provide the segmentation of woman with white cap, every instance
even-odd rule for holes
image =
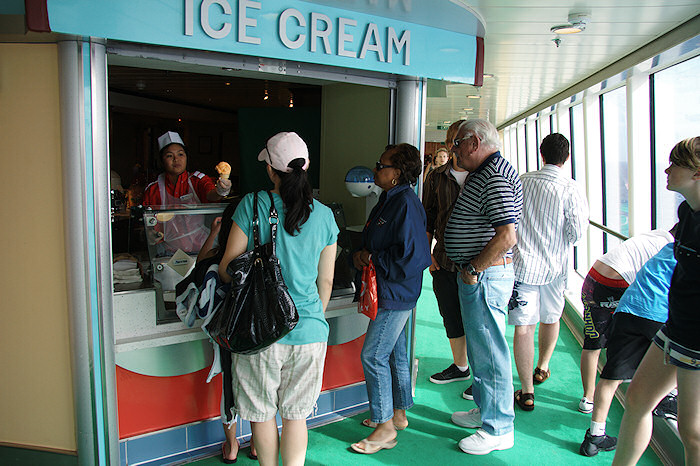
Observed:
[[[332,210],[312,198],[312,189],[307,178],[309,159],[307,146],[295,132],[283,132],[271,137],[257,159],[266,162],[266,171],[274,186],[271,191],[281,227],[277,232],[276,247],[283,277],[300,317],[295,328],[283,338],[259,353],[251,355],[232,354],[234,406],[241,418],[250,421],[260,464],[277,465],[280,453],[284,466],[304,464],[308,440],[306,418],[312,411],[321,389],[329,327],[324,316],[332,289],[338,230]],[[233,215],[233,223],[219,267],[219,273],[223,282],[231,282],[226,268],[232,260],[253,247],[253,216],[254,194],[250,193],[244,197]],[[263,191],[258,194],[258,214],[261,226],[267,225],[270,208],[270,197]],[[270,242],[270,228],[260,228],[260,243]],[[282,419],[281,441],[278,436],[275,416],[279,412]]]
[[[210,177],[198,171],[191,173],[187,172],[187,154],[183,140],[177,132],[168,131],[158,138],[158,142],[164,173],[160,174],[157,180],[147,186],[143,199],[143,206],[167,206],[189,204],[198,204],[218,201],[229,194],[231,187],[231,180],[220,177],[215,184]]]

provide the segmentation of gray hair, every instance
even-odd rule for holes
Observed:
[[[471,119],[467,120],[463,120],[459,127],[457,134],[463,133],[476,135],[484,146],[488,149],[497,150],[501,150],[500,141],[497,129],[493,124],[488,121],[481,119]]]

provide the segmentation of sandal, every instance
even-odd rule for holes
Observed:
[[[533,377],[533,383],[536,384],[540,384],[547,380],[550,377],[551,373],[549,369],[545,371],[537,367],[534,372]]]
[[[366,427],[372,428],[376,428],[378,424],[374,422],[369,419],[364,419],[361,424]],[[408,423],[404,424],[406,425],[400,425],[394,424],[395,429],[400,431],[406,429],[408,425]]]
[[[534,393],[523,393],[522,390],[517,390],[514,395],[514,401],[522,410],[527,411],[531,411],[535,409],[534,400]],[[527,403],[530,402],[530,404]]]
[[[394,448],[397,444],[397,440],[393,439],[385,442],[377,441],[371,441],[367,439],[364,439],[359,442],[352,444],[351,447],[356,452],[364,454],[373,454],[383,449],[390,449]]]
[[[233,459],[229,459],[225,456],[227,456],[226,451],[226,445],[228,445],[228,441],[225,441],[222,445],[222,461],[226,464],[233,464],[237,462],[237,456]],[[230,444],[229,446],[229,454],[230,452]]]

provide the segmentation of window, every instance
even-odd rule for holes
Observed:
[[[538,154],[538,143],[537,118],[531,118],[526,121],[527,141],[527,148],[526,171],[536,170]]]
[[[518,125],[517,138],[518,167],[518,172],[521,174],[527,172],[526,149],[526,126],[523,121],[523,123]]]
[[[670,229],[677,220],[677,208],[683,199],[681,195],[666,189],[666,175],[664,171],[669,165],[669,154],[674,145],[682,139],[697,136],[700,119],[700,93],[688,90],[697,88],[700,71],[700,57],[696,57],[654,74],[652,80],[653,91],[654,153],[655,217],[652,221],[656,228]]]
[[[607,227],[626,236],[629,236],[628,164],[627,159],[627,129],[626,106],[626,88],[622,87],[601,95],[601,133],[603,156],[603,186],[604,192],[603,221]]]
[[[570,147],[571,153],[571,164],[572,176],[575,180],[581,192],[586,195],[586,161],[583,105],[579,104],[570,108],[567,117],[570,115],[570,124],[566,125],[571,129]],[[592,264],[588,264],[587,258],[588,250],[587,242],[584,237],[574,249],[574,259],[573,263],[576,269],[581,275],[585,276]]]

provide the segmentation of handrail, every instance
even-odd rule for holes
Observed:
[[[616,237],[621,240],[625,242],[629,238],[604,226],[593,221],[589,220],[589,224],[599,229],[604,231],[604,232]]]

